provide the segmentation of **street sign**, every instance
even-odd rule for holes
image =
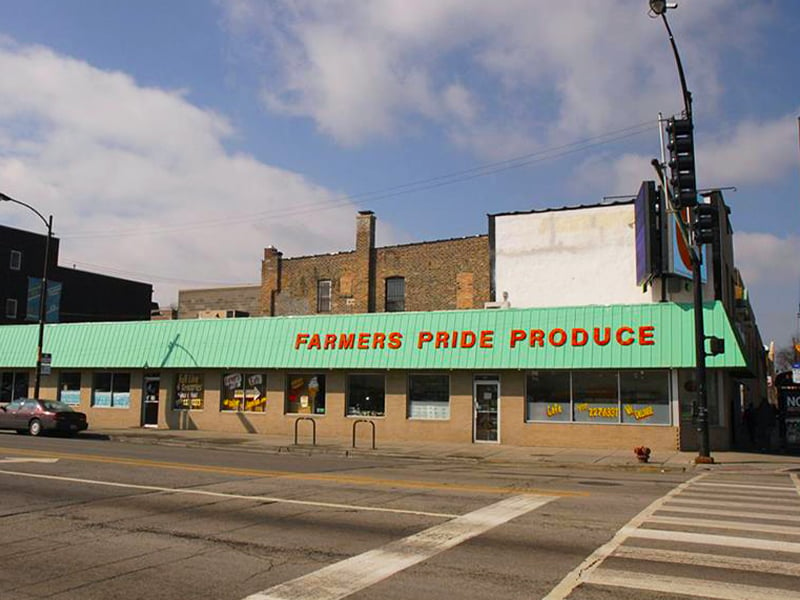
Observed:
[[[41,361],[40,366],[40,375],[50,375],[51,373],[52,355],[49,353],[42,353]]]
[[[792,366],[792,377],[793,383],[797,383],[800,384],[800,363],[794,363]]]

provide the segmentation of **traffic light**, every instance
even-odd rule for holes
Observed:
[[[698,204],[694,209],[694,220],[693,227],[695,243],[698,245],[713,243],[718,222],[718,214],[716,206],[709,204]]]
[[[693,133],[693,124],[691,119],[678,119],[671,117],[668,121],[666,129],[668,136],[668,148],[670,156],[669,165],[671,172],[670,182],[672,191],[673,208],[680,210],[687,207],[693,207],[697,205],[697,197]]]

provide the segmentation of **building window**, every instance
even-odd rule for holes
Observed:
[[[348,416],[383,416],[385,408],[385,379],[384,375],[368,374],[357,374],[347,376],[347,399],[346,404]]]
[[[392,277],[386,279],[385,298],[385,312],[401,312],[405,310],[405,281],[403,277]]]
[[[202,374],[196,373],[177,373],[175,392],[173,407],[176,410],[202,410],[204,407],[203,394],[203,378]]]
[[[332,284],[331,280],[319,280],[317,287],[317,312],[323,313],[324,312],[331,312],[331,306]]]
[[[80,405],[81,378],[81,372],[62,372],[59,376],[59,401],[66,404],[73,405]]]
[[[408,376],[408,417],[412,419],[450,419],[449,393],[449,376],[436,374],[413,374]]]
[[[15,319],[17,316],[18,303],[16,299],[8,298],[10,299],[6,299],[5,312],[6,318]]]
[[[526,383],[527,421],[599,423],[620,423],[640,425],[669,425],[671,421],[669,370],[577,371],[554,371],[529,371]]]
[[[317,374],[288,374],[287,379],[286,405],[285,412],[291,414],[325,414],[325,375]]]
[[[620,394],[622,410],[622,423],[635,423],[646,422],[664,424],[670,424],[669,385],[669,372],[664,370],[658,371],[634,370],[620,372]]]
[[[620,414],[619,406],[618,375],[616,371],[590,370],[592,371],[576,371],[572,373],[573,413],[573,419],[577,422],[589,422],[618,423]]]
[[[28,396],[29,381],[27,372],[14,372],[10,371],[0,373],[0,402],[7,403],[20,398],[24,398]]]
[[[10,250],[10,258],[9,267],[11,270],[18,271],[21,269],[22,257],[22,252],[17,250]]]
[[[527,420],[533,420],[555,422],[571,421],[571,383],[569,371],[533,371],[528,374],[527,383]]]
[[[94,380],[92,402],[92,407],[130,408],[130,373],[107,373],[95,373]]]
[[[220,410],[227,412],[233,411],[246,412],[265,412],[267,403],[266,390],[266,376],[261,373],[228,373],[223,376],[223,386]]]

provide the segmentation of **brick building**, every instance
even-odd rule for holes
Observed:
[[[490,299],[490,257],[488,235],[381,247],[375,245],[375,215],[370,211],[361,211],[357,217],[355,250],[331,254],[286,258],[276,248],[265,248],[262,269],[260,313],[271,316],[443,310],[482,308]]]

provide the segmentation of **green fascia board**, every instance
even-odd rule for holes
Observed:
[[[694,322],[692,305],[661,303],[657,304],[359,314],[225,319],[59,324],[46,325],[43,350],[52,355],[52,367],[58,369],[359,369],[452,370],[646,368],[690,368],[695,366]],[[744,355],[723,306],[715,301],[704,306],[705,333],[725,339],[725,353],[707,359],[708,368],[747,367]],[[13,325],[0,327],[0,368],[34,368],[38,325]],[[338,348],[342,335],[353,335],[353,348]],[[447,332],[448,347],[436,347],[437,332]],[[336,348],[325,348],[326,336],[336,336]],[[420,344],[420,332],[430,332],[434,339]],[[604,346],[594,340],[596,327],[599,342],[605,342],[607,327],[610,339]],[[484,335],[484,348],[480,345],[481,332],[492,332]],[[454,331],[459,342],[451,348]],[[543,346],[529,341],[543,338]],[[512,348],[512,337],[520,338]]]

